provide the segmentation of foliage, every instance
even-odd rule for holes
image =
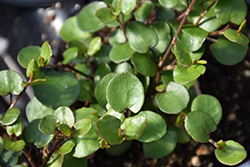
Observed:
[[[26,74],[30,81],[25,82],[17,72],[9,70],[0,71],[0,94],[4,96],[9,95],[18,95],[4,115],[0,117],[0,125],[6,132],[0,136],[0,162],[6,166],[16,165],[18,157],[23,153],[33,167],[38,165],[45,166],[87,166],[87,156],[92,154],[99,149],[110,149],[112,155],[122,154],[131,144],[130,140],[137,140],[142,142],[144,152],[147,157],[154,158],[161,158],[167,156],[174,150],[177,143],[186,143],[192,139],[198,142],[211,142],[216,148],[214,153],[220,162],[227,165],[234,165],[240,163],[246,156],[246,151],[240,144],[231,140],[214,142],[209,135],[216,129],[222,117],[222,108],[219,102],[215,97],[203,94],[196,97],[190,95],[199,76],[204,74],[206,70],[206,61],[201,59],[205,51],[205,45],[209,45],[214,57],[223,65],[234,65],[244,59],[249,41],[242,31],[245,23],[246,5],[243,0],[195,0],[191,1],[179,0],[158,0],[160,2],[128,0],[107,0],[103,2],[93,2],[83,8],[77,16],[72,16],[65,21],[60,32],[61,37],[66,43],[66,49],[61,57],[56,58],[58,64],[52,64],[50,60],[55,58],[47,40],[41,47],[35,46],[29,46],[22,49],[19,53],[17,59],[21,66],[26,69]],[[25,127],[18,108],[14,107],[16,103],[28,86],[33,86],[35,97],[26,105],[26,114],[29,124]],[[43,150],[43,164],[36,164],[29,153],[34,145],[38,148]],[[181,13],[174,22],[175,12]],[[116,147],[123,151],[114,151]]]

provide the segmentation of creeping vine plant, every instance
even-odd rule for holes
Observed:
[[[222,109],[218,100],[214,96],[201,94],[196,97],[190,96],[190,91],[200,75],[204,75],[206,68],[206,61],[201,59],[205,49],[205,45],[210,45],[210,49],[219,63],[226,65],[233,65],[243,60],[247,52],[249,40],[241,31],[244,27],[247,8],[244,0],[161,0],[157,1],[143,0],[106,0],[99,2],[93,2],[83,8],[78,15],[68,18],[64,23],[60,32],[60,36],[66,43],[66,48],[61,58],[53,56],[49,43],[45,41],[42,46],[27,46],[20,51],[17,58],[21,66],[26,69],[26,74],[30,81],[25,82],[17,72],[10,70],[0,70],[0,94],[4,96],[11,94],[17,96],[1,119],[0,124],[6,134],[1,134],[0,141],[0,163],[4,166],[16,165],[21,154],[26,156],[31,166],[87,166],[86,156],[90,155],[99,149],[107,149],[114,154],[119,154],[113,149],[114,145],[127,145],[128,140],[137,140],[141,142],[146,156],[152,158],[161,158],[166,156],[174,150],[177,143],[185,143],[192,139],[198,142],[211,142],[215,147],[215,155],[222,164],[233,165],[240,163],[246,156],[246,151],[241,145],[232,140],[215,142],[210,137],[210,133],[215,131],[222,117]],[[26,114],[29,124],[25,127],[18,108],[14,105],[29,86],[33,86],[35,97],[26,105]],[[43,150],[43,164],[37,164],[30,154],[34,146]],[[56,59],[56,64],[49,63],[51,59]]]

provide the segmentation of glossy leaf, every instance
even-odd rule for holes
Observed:
[[[61,167],[63,163],[63,155],[59,154],[56,152],[54,152],[51,157],[50,156],[48,163],[47,161],[46,167]]]
[[[218,42],[214,43],[210,46],[212,52],[218,62],[225,65],[234,65],[238,63],[243,60],[247,52],[248,47],[247,46],[243,46],[236,43],[234,43],[226,39],[225,37],[221,36],[220,36],[218,40]]]
[[[202,47],[203,43],[208,35],[208,32],[196,26],[192,25],[184,25],[181,31],[182,32],[178,34],[178,39],[181,44],[190,51],[193,52],[198,50]]]
[[[41,132],[45,134],[54,134],[54,133],[56,129],[56,127],[59,122],[59,120],[53,115],[48,115],[44,117],[40,120],[38,127]]]
[[[169,114],[175,114],[179,113],[184,109],[186,108],[188,103],[190,99],[189,94],[186,88],[182,85],[178,84],[174,82],[170,82],[167,87],[166,92],[162,93],[157,93],[156,96],[156,101],[161,111],[162,111]]]
[[[116,111],[120,112],[126,109],[130,109],[133,113],[137,113],[141,108],[144,102],[144,88],[142,84],[138,78],[134,75],[130,73],[125,72],[123,73],[118,74],[111,79],[107,87],[106,94],[108,103],[109,103],[112,108]],[[119,94],[116,93],[119,92]]]
[[[50,58],[52,55],[53,54],[50,46],[48,42],[46,42],[48,41],[44,42],[41,48],[41,52],[40,55],[43,59],[44,63],[44,66],[48,65],[50,61]]]
[[[121,121],[121,124],[125,119],[125,117],[123,113],[121,113],[117,112],[111,108],[109,108],[107,112],[106,111],[105,115],[110,115],[115,117]]]
[[[63,59],[62,63],[65,64],[71,63],[77,56],[78,54],[78,48],[76,47],[72,47],[70,48],[69,48],[63,52]]]
[[[128,21],[132,18],[132,14],[130,13],[126,15],[124,15],[120,13],[119,15],[119,19],[120,21],[123,20],[124,17],[124,22],[126,22]],[[113,22],[106,25],[109,27],[115,27],[119,26],[119,22],[116,20]]]
[[[124,44],[114,44],[111,50],[110,51],[109,56],[112,61],[116,63],[121,63],[121,62],[129,60],[134,52],[136,52],[132,49],[131,49],[129,44],[128,42]]]
[[[177,138],[177,142],[183,144],[184,144],[190,141],[191,137],[188,135],[187,131],[183,128],[181,128],[173,125],[171,126],[170,126],[169,130],[176,132],[178,137]]]
[[[115,73],[110,73],[106,75],[105,75],[100,82],[99,81],[95,89],[95,96],[97,100],[99,105],[103,108],[105,108],[107,103],[106,94],[106,89],[110,80],[115,76]]]
[[[236,142],[231,140],[229,140],[225,142],[226,146],[224,148],[220,149],[216,149],[215,152],[216,158],[222,163],[226,165],[235,165],[241,162],[246,158],[247,154],[247,153],[243,146]]]
[[[205,46],[203,45],[198,51],[194,52],[189,52],[190,56],[192,60],[192,62],[197,61],[202,57],[205,51]]]
[[[178,0],[159,0],[160,4],[165,7],[168,8],[172,8],[177,5]]]
[[[216,123],[214,121],[212,117],[208,114],[204,112],[198,111],[193,111],[188,114],[185,119],[185,127],[188,133],[195,141],[200,142],[208,142],[210,133],[217,129]]]
[[[158,20],[163,22],[167,22],[167,20],[174,20],[176,14],[175,13],[172,9],[163,7],[162,5],[155,3],[155,8],[157,12],[157,16]]]
[[[59,120],[60,124],[65,124],[69,126],[71,128],[74,124],[75,121],[73,113],[70,109],[71,108],[67,107],[64,106],[62,107],[57,108],[53,114],[58,120]]]
[[[123,29],[117,29],[114,33],[113,32],[109,38],[109,44],[112,45],[118,44],[122,44],[126,42],[126,39],[122,30]]]
[[[153,2],[149,1],[145,1],[134,13],[135,19],[139,21],[144,22],[149,17],[150,13],[154,8],[154,6]]]
[[[25,146],[25,142],[22,140],[13,141],[9,138],[1,138],[3,139],[4,147],[5,148],[8,150],[16,152],[21,151]]]
[[[190,66],[192,64],[192,60],[190,56],[189,52],[181,43],[177,42],[176,43],[173,47],[173,51],[177,59],[181,64]]]
[[[202,95],[197,96],[193,101],[191,107],[191,111],[200,111],[208,113],[214,120],[217,125],[218,125],[222,117],[222,108],[219,101],[213,96],[209,95],[202,94]]]
[[[121,10],[123,14],[128,15],[136,6],[136,0],[127,0],[125,1],[123,0],[121,4]]]
[[[148,27],[144,24],[140,22],[134,21],[135,22],[130,22],[127,26],[126,35],[127,33],[128,40],[131,48],[136,51],[142,53],[146,53],[149,49],[149,47],[153,47],[157,45],[158,41],[158,38],[156,33],[152,28]]]
[[[168,155],[175,149],[177,141],[177,136],[176,132],[172,131],[173,130],[168,130],[166,134],[161,138],[158,140],[148,143],[143,143],[143,150],[145,155],[150,158],[162,158]]]
[[[28,46],[20,50],[18,54],[17,59],[19,63],[22,67],[27,68],[29,63],[32,59],[35,59],[37,62],[39,67],[39,59],[38,59],[40,55],[41,49],[40,47],[36,46]]]
[[[160,139],[162,136],[166,134],[167,126],[165,121],[162,117],[162,116],[154,112],[150,111],[143,111],[138,114],[146,117],[147,121],[147,126],[145,130],[144,130],[142,134],[138,139],[139,141],[147,143]]]
[[[112,12],[111,8],[107,8],[107,7],[105,8],[101,8],[97,10],[95,14],[98,19],[105,24],[114,22],[116,20],[116,16],[112,14]]]
[[[102,62],[108,63],[112,61],[110,60],[109,56],[109,53],[111,49],[111,46],[107,44],[103,44],[105,45],[102,45],[101,49],[97,52],[96,53],[94,56],[94,57],[96,60],[97,61],[101,63]]]
[[[227,24],[225,23],[231,22],[238,25],[243,21],[246,16],[247,12],[247,7],[245,2],[243,1],[245,0],[220,0],[217,4],[215,8],[215,12],[218,19],[221,23],[222,24]]]
[[[114,71],[116,73],[128,72],[134,74],[136,74],[135,70],[128,62],[124,62],[122,63],[117,65]]]
[[[72,104],[77,98],[79,94],[80,89],[80,85],[77,79],[76,78],[72,73],[68,72],[64,72],[60,73],[52,70],[47,70],[41,71],[40,76],[40,78],[48,80],[46,81],[48,82],[43,82],[33,86],[34,91],[36,97],[40,102],[48,107],[57,108],[60,106],[68,106]]]
[[[118,144],[122,143],[123,139],[123,138],[119,136],[118,131],[120,127],[121,123],[121,121],[117,118],[113,116],[109,115],[106,115],[101,118],[97,120],[96,125],[96,129],[97,127],[98,132],[102,138],[110,144]]]
[[[88,49],[87,54],[91,56],[92,56],[101,49],[102,43],[101,37],[98,36],[98,37],[93,38],[90,42],[88,46]]]
[[[18,118],[21,113],[20,109],[16,108],[10,108],[12,109],[8,109],[5,114],[1,121],[3,125],[10,125],[14,123],[16,121],[17,121]]]
[[[22,153],[21,151],[19,152],[14,152],[6,150],[4,150],[2,154],[0,156],[0,164],[4,167],[6,166],[7,167],[16,165],[18,162],[19,157]]]
[[[146,76],[150,76],[151,77],[155,76],[158,70],[158,66],[157,66],[156,62],[155,62],[151,59],[149,54],[142,54],[135,52],[132,56],[131,60],[133,65],[134,65],[135,69],[140,73]]]
[[[0,135],[0,156],[2,154],[4,147],[4,145],[2,137]]]
[[[111,71],[111,70],[110,66],[106,63],[100,63],[97,68],[95,72],[94,80],[95,82],[99,82],[105,75],[110,73]]]
[[[38,65],[35,59],[32,59],[29,63],[26,71],[26,75],[27,77],[31,77],[31,73],[32,75],[32,80],[34,80],[38,78],[40,73],[40,70]]]
[[[182,83],[182,84],[192,81],[196,79],[201,75],[205,73],[206,67],[202,65],[196,64],[194,65],[192,65],[188,68],[187,68],[182,65],[177,65],[175,68],[173,73],[174,79],[177,83]]]
[[[195,10],[202,10],[203,8],[204,1],[207,1],[205,0],[196,0],[196,3],[194,4],[192,9]],[[180,0],[180,1],[183,5],[187,6],[187,0]],[[191,4],[191,1],[193,0],[188,0],[189,4]]]
[[[7,132],[10,137],[12,134],[15,134],[16,137],[17,135],[17,137],[21,135],[24,129],[24,125],[25,126],[23,121],[21,117],[19,116],[17,120],[12,124],[7,126],[6,129]]]
[[[59,154],[66,154],[70,153],[73,149],[75,145],[75,140],[71,138],[67,138],[69,139],[66,139],[57,151]]]
[[[97,115],[97,110],[93,109],[95,108],[89,107],[83,107],[81,108],[80,108],[74,111],[75,120],[78,121],[84,118],[90,118],[95,122],[97,120],[96,113]]]
[[[80,86],[80,92],[78,98],[79,101],[86,101],[90,100],[91,97],[90,92],[91,88],[92,84],[91,86],[92,82],[89,80],[79,80]]]
[[[75,124],[76,131],[74,132],[73,133],[74,136],[80,136],[84,135],[89,132],[92,127],[92,122],[94,121],[90,118],[85,118],[78,120]]]
[[[68,167],[73,166],[71,167],[76,166],[86,167],[88,166],[87,163],[87,161],[88,163],[87,158],[76,158],[72,156],[72,153],[70,153],[65,155],[64,156],[64,161],[62,167]]]
[[[42,118],[47,115],[51,115],[53,114],[55,110],[52,109],[47,107],[37,100],[37,98],[33,97],[35,98],[31,99],[27,105],[25,110],[26,116],[29,122],[32,122],[33,120]]]
[[[173,81],[173,70],[168,70],[166,71],[162,71],[161,74],[161,78],[163,82],[166,86],[172,81]]]
[[[60,37],[65,41],[78,40],[84,38],[90,37],[92,35],[88,32],[85,32],[80,29],[77,24],[77,17],[75,16],[71,17],[69,17],[69,18],[65,20],[60,31]]]
[[[23,88],[21,85],[23,81],[22,77],[16,72],[11,70],[1,70],[0,73],[0,86],[1,84],[0,90],[0,94],[4,96],[5,96],[11,93],[12,94],[16,95],[20,94],[23,90],[24,86]]]
[[[106,4],[103,2],[92,2],[84,7],[77,16],[77,21],[79,28],[83,30],[84,31],[93,32],[99,30],[104,27],[104,25],[95,15],[95,14],[98,9],[106,7]]]
[[[137,115],[130,117],[126,118],[120,127],[122,132],[124,132],[120,135],[123,136],[123,134],[126,140],[131,140],[138,139],[140,137],[147,126],[147,118],[145,116],[141,115]]]
[[[243,33],[239,32],[239,34],[236,30],[230,29],[228,29],[224,31],[224,36],[229,40],[236,43],[244,46],[248,45],[249,41],[249,40]]]
[[[69,126],[65,124],[59,124],[58,126],[58,130],[64,135],[68,137],[70,137],[71,136],[71,132]]]

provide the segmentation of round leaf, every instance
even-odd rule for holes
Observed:
[[[211,132],[217,129],[216,123],[214,121],[212,117],[208,114],[204,112],[197,111],[193,111],[188,114],[185,119],[185,127],[188,133],[192,138],[198,142],[208,142],[210,132]]]
[[[54,134],[54,133],[56,129],[56,127],[59,121],[54,115],[48,115],[44,117],[40,120],[40,121],[38,126],[40,131],[45,134]]]
[[[229,141],[226,141],[226,146],[224,148],[220,149],[216,149],[215,152],[216,158],[222,163],[226,165],[235,165],[241,162],[246,158],[247,154],[247,153],[243,146],[236,142],[231,140],[227,140]]]
[[[35,98],[31,99],[27,105],[25,111],[26,109],[26,116],[29,122],[32,122],[33,120],[42,118],[47,115],[52,115],[54,112],[54,110],[45,106],[34,97]]]
[[[97,114],[97,110],[93,109],[95,108],[89,107],[83,107],[74,111],[75,120],[78,121],[84,118],[91,118],[94,122],[95,120],[96,122],[97,118],[95,115]]]
[[[1,71],[0,72],[0,86],[1,84],[0,90],[0,94],[4,96],[5,96],[11,93],[12,94],[16,95],[20,94],[23,90],[24,87],[21,86],[23,80],[21,76],[16,72],[11,70],[3,70]]]
[[[126,109],[130,109],[133,113],[137,113],[141,108],[144,102],[144,88],[142,84],[138,78],[134,75],[133,74],[124,72],[124,73],[117,74],[117,75],[112,78],[107,87],[106,94],[108,103],[109,103],[112,108],[116,111],[120,112]]]
[[[48,42],[49,41],[45,41],[42,46],[41,49],[40,57],[41,56],[43,58],[44,66],[49,64],[50,60],[50,58],[52,55],[53,54],[50,46]]]
[[[105,75],[110,73],[111,71],[111,69],[107,63],[100,63],[97,68],[95,72],[94,82],[95,80],[95,82],[99,82]]]
[[[92,127],[92,122],[94,121],[90,118],[85,118],[78,120],[75,124],[76,131],[74,132],[73,133],[74,136],[80,136],[84,135],[89,132]]]
[[[32,80],[37,79],[39,77],[40,71],[39,67],[35,59],[32,59],[28,65],[26,72],[26,76],[29,77],[31,77],[31,73],[33,77],[32,76]]]
[[[95,14],[98,19],[105,24],[114,22],[116,20],[116,16],[112,14],[112,12],[111,8],[101,8],[97,10]]]
[[[18,118],[21,112],[20,109],[16,108],[10,108],[12,109],[8,109],[1,121],[3,125],[10,125],[14,123]]]
[[[139,21],[144,22],[149,17],[150,13],[154,8],[154,6],[153,2],[149,1],[145,1],[134,13],[135,19]]]
[[[168,8],[172,8],[177,5],[178,0],[159,0],[160,4],[165,7]]]
[[[243,33],[239,32],[239,34],[236,30],[228,29],[224,31],[224,35],[227,39],[231,41],[239,44],[244,46],[248,45],[249,41],[249,40]]]
[[[103,2],[92,2],[84,7],[77,16],[77,19],[78,25],[83,31],[87,31],[92,32],[99,30],[104,27],[104,25],[95,15],[95,14],[98,9],[106,7],[106,4]]]
[[[143,143],[143,150],[145,155],[150,158],[162,158],[168,155],[175,149],[177,141],[177,136],[176,132],[172,131],[173,130],[168,130],[166,134],[161,138],[158,140],[148,143]]]
[[[182,85],[178,84],[174,82],[170,82],[167,87],[166,92],[162,93],[157,93],[156,96],[156,101],[161,111],[162,111],[169,114],[175,114],[179,113],[184,109],[186,108],[188,103],[190,99],[189,94],[186,88]]]
[[[218,42],[214,43],[210,46],[213,54],[217,60],[218,61],[222,64],[227,65],[234,65],[238,63],[243,60],[247,52],[248,46],[243,46],[236,43],[234,43],[226,39],[225,37],[221,36],[220,36],[218,40]]]
[[[102,43],[101,37],[98,36],[98,37],[93,38],[90,42],[88,46],[88,49],[87,54],[90,56],[92,56],[96,53],[101,49]]]
[[[123,29],[117,29],[114,33],[113,32],[109,38],[109,41],[110,45],[121,44],[125,43],[126,41],[126,37],[125,39],[124,34],[122,30]]]
[[[146,117],[147,121],[147,126],[145,130],[144,130],[142,134],[139,138],[138,140],[146,143],[154,141],[160,139],[166,133],[167,127],[165,120],[158,114],[154,112],[150,111],[143,111],[138,114]]]
[[[13,141],[9,138],[3,138],[4,146],[7,150],[14,151],[14,152],[21,151],[23,148],[24,150],[25,142],[23,140],[19,140],[14,142],[15,141]]]
[[[153,47],[157,45],[158,41],[158,38],[156,32],[151,28],[140,22],[134,21],[135,22],[130,22],[127,26],[127,31],[126,31],[129,43],[131,48],[136,51],[142,53],[146,53],[149,49],[149,47]]]
[[[105,45],[102,45],[101,49],[94,55],[94,57],[96,60],[97,61],[101,63],[102,62],[109,63],[110,61],[109,54],[111,47],[111,46],[107,44],[103,44]]]
[[[208,113],[214,120],[217,125],[218,125],[222,117],[222,108],[219,101],[214,97],[210,95],[207,95],[203,94],[198,96],[193,100],[191,107],[191,111],[200,111]]]
[[[131,11],[132,13],[132,11],[136,6],[136,0],[124,0],[126,1],[122,1],[121,8],[122,13],[126,15],[128,15]]]
[[[145,116],[141,115],[134,115],[136,116],[126,118],[121,126],[121,131],[124,132],[126,140],[132,140],[137,139],[139,138],[146,127],[147,125],[147,118]]]
[[[157,16],[158,20],[163,22],[167,22],[167,20],[174,20],[176,15],[174,11],[175,10],[169,9],[171,8],[166,8],[162,6],[159,4],[155,3],[156,8],[155,8],[157,12]],[[168,0],[166,1],[170,2]]]
[[[78,98],[79,101],[84,101],[82,102],[90,100],[91,96],[90,93],[92,81],[88,80],[79,80],[80,86],[80,90],[81,88]]]
[[[66,139],[57,151],[59,154],[66,154],[70,153],[75,145],[75,140],[71,138],[67,138],[69,139]]]
[[[135,74],[136,73],[133,67],[127,62],[123,62],[123,63],[117,65],[114,71],[116,73],[129,72],[133,74]]]
[[[22,67],[27,68],[29,63],[32,59],[35,59],[37,62],[39,67],[39,59],[38,59],[40,55],[41,49],[40,47],[36,46],[28,46],[20,50],[18,54],[17,59],[19,63]]]
[[[132,63],[137,71],[144,75],[152,77],[155,76],[158,70],[158,67],[156,63],[149,57],[151,55],[145,54],[141,54],[136,52],[133,54],[131,59]]]
[[[72,156],[72,153],[70,153],[65,155],[64,154],[64,159],[62,167],[68,167],[73,166],[71,167],[75,166],[88,167],[87,162],[88,162],[87,158],[76,158]]]
[[[24,129],[24,125],[25,126],[23,121],[21,117],[19,116],[17,120],[17,121],[12,124],[7,126],[6,130],[9,136],[12,136],[10,135],[15,134],[17,137],[21,135]]]
[[[69,107],[60,107],[58,108],[57,108],[53,115],[58,119],[59,119],[60,123],[61,124],[65,124],[69,126],[71,128],[74,124],[75,121],[73,113],[70,109]]]
[[[187,131],[183,128],[181,128],[173,125],[171,126],[170,126],[169,130],[175,131],[176,132],[178,137],[176,138],[178,138],[177,141],[179,143],[184,144],[190,141],[191,137],[188,135]]]
[[[38,125],[40,120],[39,119],[35,119],[37,120],[34,120],[29,124],[28,125],[25,129],[25,136],[26,142],[31,143],[33,143],[39,148],[45,147],[53,138],[54,135],[52,134],[53,135],[48,135],[44,134],[38,129]]]
[[[135,52],[132,48],[131,50],[130,46],[128,42],[124,44],[114,44],[114,45],[110,51],[109,56],[112,61],[116,63],[121,63],[121,62],[129,60],[132,55]]]
[[[123,139],[123,138],[119,136],[118,131],[119,127],[120,129],[121,121],[119,119],[113,116],[109,115],[105,115],[105,116],[97,120],[96,125],[96,129],[97,127],[98,132],[102,138],[110,144],[118,144],[122,143]]]
[[[190,66],[192,63],[192,59],[191,59],[189,51],[180,43],[178,42],[174,45],[173,50],[173,51],[178,61],[182,64]]]
[[[58,127],[59,131],[64,135],[68,137],[72,136],[71,135],[71,132],[69,126],[64,124],[59,124]]]
[[[116,111],[111,108],[109,109],[108,110],[105,114],[106,115],[110,115],[115,117],[121,121],[122,123],[125,119],[125,117],[123,113],[116,112]]]
[[[72,48],[68,48],[68,49],[64,51],[63,56],[64,57],[62,62],[63,64],[67,64],[71,62],[77,57],[78,53],[78,48],[76,47],[70,47]]]
[[[68,72],[64,72],[60,73],[52,70],[47,70],[41,71],[40,76],[40,78],[48,80],[45,82],[43,82],[33,86],[36,98],[43,104],[47,106],[48,107],[57,108],[60,106],[68,106],[72,104],[77,98],[79,94],[80,90],[80,85],[78,81],[74,75],[72,73]]]

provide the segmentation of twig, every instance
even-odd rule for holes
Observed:
[[[230,26],[230,24],[227,24],[227,26],[221,30],[217,31],[215,31],[209,34],[209,36],[215,36],[222,35],[226,29],[227,30]]]
[[[22,151],[28,160],[32,167],[36,167],[36,165],[33,160],[31,156],[29,156],[31,155],[27,153],[25,149],[22,150]]]
[[[215,43],[219,41],[217,39],[209,38],[211,37],[206,37],[206,39]]]
[[[24,87],[23,91],[19,94],[15,100],[10,106],[8,109],[10,109],[14,107],[23,93],[24,93],[29,85],[28,85]]]
[[[124,26],[117,17],[116,21],[119,23],[121,29],[122,29],[125,39],[125,43],[128,41],[125,30]]]
[[[159,62],[159,60],[155,52],[152,47],[149,47],[149,49],[152,53],[154,56],[157,63]]]
[[[212,2],[208,8],[204,11],[203,10],[201,14],[200,15],[200,16],[194,25],[197,26],[201,20],[207,13],[214,4],[215,4],[216,0]]]

